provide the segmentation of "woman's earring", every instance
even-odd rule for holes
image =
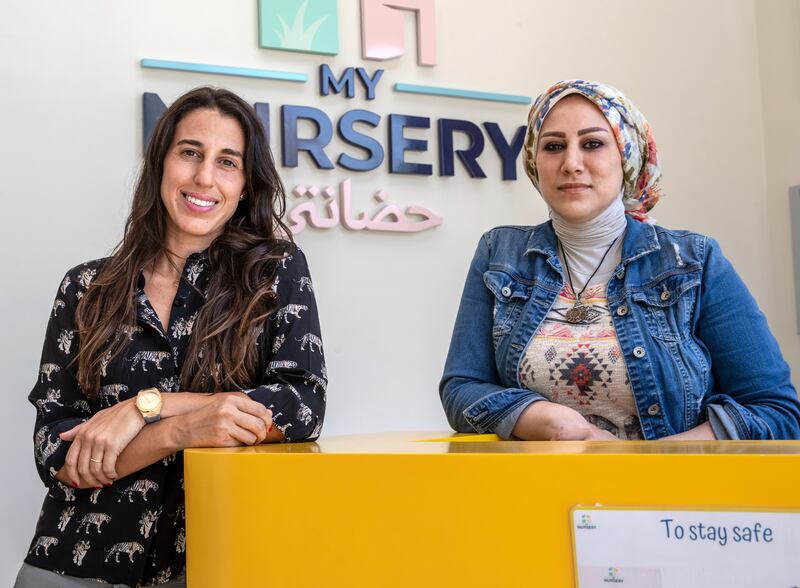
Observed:
[[[239,200],[241,201],[245,198],[245,194],[243,192],[240,196]]]

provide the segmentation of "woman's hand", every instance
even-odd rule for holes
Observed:
[[[590,423],[588,429],[584,429],[582,434],[585,435],[581,438],[571,440],[591,440],[614,441],[618,441],[622,440],[608,431],[591,424]],[[568,440],[563,438],[559,440]]]
[[[136,407],[133,398],[97,412],[92,418],[61,434],[62,441],[72,441],[64,466],[59,473],[66,476],[68,483],[80,488],[92,487],[96,488],[109,485],[118,477],[115,466],[118,456],[140,431],[145,424],[143,417]]]
[[[676,440],[683,441],[706,440],[716,440],[716,438],[709,422],[707,421],[692,429],[673,435],[661,438],[660,440]]]
[[[181,447],[232,447],[244,445],[253,445],[263,442],[272,428],[272,412],[261,404],[249,398],[246,394],[239,392],[213,394],[203,406],[191,412],[175,417],[176,422],[175,427],[176,443]]]
[[[530,440],[619,440],[614,435],[591,424],[578,412],[568,407],[552,402],[541,400],[533,403],[526,408],[520,416],[513,430],[513,435],[521,439]]]

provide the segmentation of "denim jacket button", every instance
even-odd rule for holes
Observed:
[[[657,416],[661,411],[660,406],[657,404],[653,404],[648,407],[647,411],[650,416]]]
[[[620,268],[615,274],[615,275],[617,279],[621,279],[624,277],[625,271],[624,267],[622,268]]]
[[[646,354],[644,347],[640,346],[638,346],[633,349],[633,353],[635,357],[639,358],[643,358]]]
[[[616,312],[618,316],[625,316],[628,312],[628,306],[623,304],[617,308]]]
[[[665,290],[661,293],[660,297],[662,301],[668,301],[671,295],[669,291]]]
[[[512,293],[510,287],[506,286],[501,289],[502,296],[509,297],[511,294]]]

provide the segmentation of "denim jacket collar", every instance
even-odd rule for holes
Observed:
[[[623,243],[621,258],[621,263],[626,264],[644,255],[660,249],[655,226],[638,221],[626,215],[627,226]],[[551,258],[557,256],[557,239],[552,224],[552,220],[537,226],[532,230],[527,243],[525,254],[539,253]]]
[[[552,225],[552,221],[548,221],[533,228],[528,239],[525,254],[527,255],[533,252],[543,254],[549,258],[556,256],[557,239]]]
[[[655,225],[644,223],[636,220],[629,216],[626,216],[627,226],[622,248],[621,259],[621,263],[625,265],[636,259],[661,248],[659,243]]]

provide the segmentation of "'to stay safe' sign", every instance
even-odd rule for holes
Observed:
[[[800,552],[800,512],[767,512],[619,509],[603,508],[589,509],[575,508],[572,512],[572,528],[574,541],[577,584],[579,588],[710,588],[800,588],[800,568],[797,564],[797,556]]]

